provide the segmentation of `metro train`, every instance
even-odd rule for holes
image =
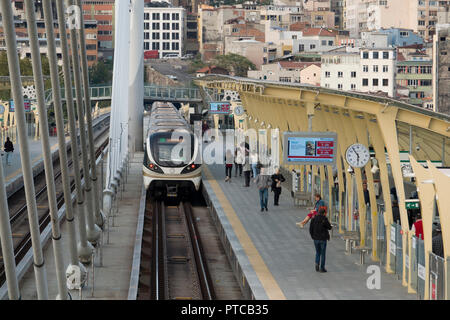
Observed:
[[[189,124],[173,105],[174,104],[163,102],[154,102],[150,112],[146,137],[144,151],[143,175],[145,187],[156,197],[188,196],[191,192],[199,190],[201,182],[201,164],[195,161],[199,152],[199,140],[192,131]]]

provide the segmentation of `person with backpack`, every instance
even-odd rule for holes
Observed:
[[[328,230],[329,231],[332,227],[325,214],[325,210],[322,208],[320,208],[318,214],[313,217],[310,224],[310,234],[312,239],[313,239],[316,252],[315,261],[315,268],[317,272],[324,273],[328,271],[325,269],[326,253],[327,242],[330,238]]]
[[[4,150],[6,153],[6,163],[9,167],[11,164],[10,156],[14,151],[14,147],[12,142],[8,136],[6,139],[6,141],[4,144]]]

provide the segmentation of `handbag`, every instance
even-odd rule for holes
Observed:
[[[281,181],[278,181],[276,184],[277,189],[278,188],[281,188]]]

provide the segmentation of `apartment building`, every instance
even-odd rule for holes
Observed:
[[[360,91],[361,84],[360,75],[361,75],[360,68],[360,56],[358,52],[349,52],[344,48],[341,48],[322,53],[321,60],[321,75],[320,82],[322,87],[339,90],[350,91]]]
[[[144,11],[144,50],[158,50],[159,58],[162,58],[169,54],[176,54],[180,56],[184,55],[184,43],[186,36],[186,13],[184,8],[180,7],[173,7],[169,2],[151,2],[145,4]]]
[[[433,91],[432,78],[433,80],[432,69],[433,62],[430,60],[409,60],[405,61],[397,61],[396,83],[397,87],[404,87],[408,89],[408,103],[429,109],[432,109],[433,98],[432,97]]]
[[[99,51],[106,51],[113,48],[113,32],[114,28],[113,26],[114,0],[97,0],[93,1],[85,0],[83,2],[83,12],[84,20],[89,21],[97,21],[98,29],[98,38],[97,36]]]
[[[320,85],[321,70],[320,63],[292,62],[294,61],[280,61],[275,63],[263,65],[260,70],[256,70],[248,71],[248,76],[249,78],[273,81],[308,84],[318,86]]]
[[[395,97],[395,81],[396,53],[396,49],[390,47],[388,48],[360,48],[360,66],[359,70],[361,79],[360,91],[374,93],[384,93],[391,97]]]
[[[434,112],[435,111],[450,115],[450,35],[450,5],[446,5],[445,11],[438,13],[438,23],[436,27],[436,33],[433,40],[433,99]]]

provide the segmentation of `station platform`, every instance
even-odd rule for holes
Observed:
[[[22,166],[21,162],[20,145],[17,138],[14,142],[14,151],[10,156],[10,165],[6,165],[6,155],[1,156],[1,162],[3,166],[4,172],[7,196],[8,197],[23,187]],[[28,141],[30,156],[34,177],[44,170],[44,163],[42,153],[42,141],[33,136],[29,136]],[[49,138],[51,149],[52,157],[55,161],[59,157],[58,152],[58,139],[55,135]],[[98,124],[104,121],[110,114],[104,114],[92,120],[93,121],[94,131],[94,136],[96,136],[101,128]],[[66,136],[66,142],[67,150],[70,150],[70,137]],[[3,152],[3,146],[1,146],[2,150]]]
[[[269,192],[269,200],[268,211],[260,212],[258,189],[252,182],[249,188],[244,187],[244,177],[234,177],[234,167],[231,182],[225,182],[225,170],[223,165],[204,166],[203,177],[203,192],[212,213],[216,218],[222,240],[231,257],[233,269],[243,281],[248,298],[263,299],[292,299],[296,300],[337,299],[417,299],[416,295],[408,293],[396,276],[385,272],[380,267],[381,283],[380,289],[368,289],[367,280],[372,273],[366,273],[369,265],[380,265],[367,258],[365,265],[359,265],[359,254],[346,255],[344,242],[336,231],[327,245],[326,258],[327,273],[319,273],[315,271],[315,251],[313,242],[310,236],[308,226],[302,229],[296,226],[296,222],[302,221],[308,213],[306,208],[295,207],[288,188],[284,186],[278,207],[273,206],[273,193]]]
[[[109,240],[108,239],[108,231],[104,231],[102,236],[103,244],[100,249],[96,249],[94,268],[92,273],[92,265],[86,267],[89,272],[89,278],[87,286],[82,290],[82,300],[126,300],[129,292],[137,225],[142,196],[145,196],[142,175],[143,152],[137,152],[133,156],[127,181],[125,185],[123,194],[118,193],[118,211],[115,215],[114,220],[110,219]],[[52,245],[49,240],[44,250],[48,283],[49,299],[54,299],[57,294],[57,288],[55,264]],[[37,300],[34,271],[31,267],[19,283],[22,300]],[[70,260],[68,249],[68,240],[66,224],[62,223],[61,228],[64,253],[64,263],[66,268]],[[79,291],[71,291],[73,300],[80,300]],[[78,234],[78,220],[76,214],[75,221]]]

